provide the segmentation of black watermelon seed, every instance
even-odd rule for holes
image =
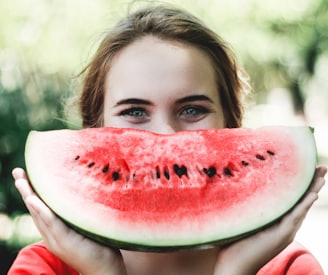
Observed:
[[[173,168],[175,173],[180,177],[183,177],[181,176],[186,175],[187,177],[187,168],[183,165],[179,167],[179,165],[175,164],[174,163]]]
[[[80,159],[80,157],[81,156],[77,155],[74,160],[76,161]]]
[[[243,166],[248,166],[249,164],[249,163],[243,160],[242,162],[241,162]]]
[[[267,150],[267,153],[272,156],[276,154],[270,150]]]
[[[158,166],[157,165],[155,169],[156,171],[156,178],[160,179],[159,178],[161,177],[160,170]]]
[[[170,179],[170,175],[168,169],[166,168],[164,168],[164,175],[168,181]]]
[[[93,167],[95,164],[95,162],[92,162],[87,165],[89,169],[90,168]]]
[[[207,168],[209,169],[205,168],[204,167],[203,171],[207,176],[211,178],[212,177],[216,175],[216,168],[212,166],[212,167]]]
[[[259,154],[258,155],[257,153],[256,158],[263,161],[264,159],[265,161],[265,157]]]
[[[223,171],[224,175],[228,176],[232,176],[232,173],[230,169],[226,167],[223,169]]]
[[[115,181],[119,179],[119,173],[115,171],[115,172],[112,173],[112,179]]]
[[[169,175],[168,171],[164,171],[164,176],[169,180],[170,179],[170,175]]]
[[[109,165],[107,163],[107,165],[103,167],[102,171],[103,173],[107,173],[109,169]]]

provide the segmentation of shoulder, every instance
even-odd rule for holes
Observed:
[[[46,274],[53,275],[57,274],[74,275],[78,275],[78,272],[75,271],[70,267],[60,260],[60,259],[50,252],[47,249],[43,242],[39,242],[25,247],[19,252],[8,273],[8,275],[19,274]]]
[[[313,255],[304,247],[300,244],[296,242],[293,242],[285,249],[279,254],[264,266],[256,275],[325,275],[320,265]]]

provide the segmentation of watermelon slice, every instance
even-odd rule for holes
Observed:
[[[270,224],[291,209],[308,189],[315,170],[317,153],[312,130],[308,127],[288,127],[272,126],[255,129],[216,129],[178,132],[170,135],[163,135],[135,129],[98,128],[79,130],[59,130],[43,132],[32,131],[27,138],[25,156],[28,176],[35,191],[46,204],[62,219],[78,231],[93,239],[112,246],[127,249],[150,251],[162,251],[221,244],[239,238]]]

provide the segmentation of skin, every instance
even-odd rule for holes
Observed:
[[[183,130],[188,130],[214,128],[224,128],[224,121],[222,109],[217,90],[215,75],[209,58],[201,51],[196,48],[175,42],[168,42],[152,37],[145,37],[122,50],[114,59],[106,80],[105,88],[106,92],[105,97],[104,122],[106,126],[139,128],[155,132],[167,134]]]
[[[105,126],[140,128],[164,134],[184,130],[215,128],[224,128],[224,121],[222,109],[215,83],[214,71],[210,60],[207,55],[200,50],[191,46],[172,41],[164,41],[154,37],[147,36],[132,43],[115,56],[111,68],[106,77],[105,88],[104,121]],[[67,228],[43,203],[32,191],[25,173],[21,168],[14,169],[13,174],[16,186],[33,218],[49,250],[84,275],[93,274],[120,274],[138,275],[169,274],[173,275],[194,274],[214,274],[247,275],[254,274],[267,262],[275,256],[293,240],[307,213],[318,197],[318,193],[324,184],[324,177],[327,171],[325,167],[317,167],[311,187],[302,201],[278,222],[262,231],[225,247],[169,253],[148,253],[128,251],[120,251],[99,245]]]

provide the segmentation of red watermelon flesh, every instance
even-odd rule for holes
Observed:
[[[259,229],[275,220],[288,211],[302,196],[308,188],[315,169],[316,161],[316,147],[311,129],[307,127],[280,127],[276,126],[257,129],[216,129],[178,132],[170,135],[164,135],[133,129],[99,128],[79,130],[60,130],[44,132],[32,131],[27,139],[25,156],[27,170],[32,186],[44,202],[60,217],[82,233],[109,245],[138,250],[161,250],[223,243]]]

